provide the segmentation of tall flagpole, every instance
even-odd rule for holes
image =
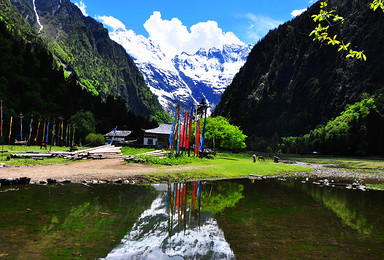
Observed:
[[[3,101],[2,99],[0,100],[1,106],[1,136],[0,136],[2,144],[2,159],[3,161],[4,147],[3,131]]]
[[[0,100],[1,104],[1,137],[3,137],[3,100],[2,99]]]
[[[31,141],[32,127],[33,119],[33,115],[31,115],[31,119],[29,127],[29,134],[28,141],[28,145],[30,145]]]
[[[9,143],[11,143],[11,138],[10,140],[11,136],[12,128],[12,122],[13,118],[11,115],[10,122],[9,137]]]

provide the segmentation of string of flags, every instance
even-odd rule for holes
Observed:
[[[181,109],[181,102],[179,101],[175,109],[175,114],[173,123],[171,133],[169,137],[169,150],[174,151],[176,155],[180,155],[184,152],[190,156],[190,151],[192,147],[194,152],[197,157],[200,153],[204,151],[204,145],[206,126],[207,112],[208,106],[205,101],[205,98],[200,103],[195,105],[193,101],[189,111],[188,104],[186,101],[184,114]],[[192,126],[193,122],[196,122],[194,130]],[[192,139],[193,133],[195,137],[194,142]],[[184,115],[182,120],[182,113]],[[202,132],[201,129],[201,124],[202,126]]]
[[[20,120],[20,127],[18,137],[12,136],[18,126],[14,124],[14,119],[12,115],[10,119],[8,137],[8,143],[12,144],[16,143],[32,145],[31,144],[41,145],[45,145],[50,144],[56,146],[56,145],[61,146],[73,146],[75,139],[75,128],[69,123],[65,124],[63,117],[56,121],[51,122],[48,120],[43,120],[39,119],[37,124],[34,124],[34,120],[32,115],[29,124],[28,134],[25,136],[25,129],[23,129],[23,117],[21,113],[19,116]],[[3,107],[1,101],[1,128],[0,135],[3,142],[4,142],[3,137],[4,133],[3,122]]]

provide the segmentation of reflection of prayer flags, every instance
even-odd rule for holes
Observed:
[[[10,124],[9,135],[9,140],[11,136],[12,124],[13,117],[11,116],[10,120]]]
[[[37,132],[36,136],[34,140],[36,143],[38,136],[40,124],[40,120],[39,120],[37,128]]]
[[[193,203],[193,211],[195,211],[195,205],[196,195],[196,191],[197,185],[196,187],[196,182],[193,182],[194,188],[192,193]]]
[[[177,210],[179,210],[179,206],[180,196],[180,191],[178,188],[177,191],[176,204]]]

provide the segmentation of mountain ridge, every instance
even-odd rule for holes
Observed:
[[[37,30],[41,29],[38,22],[37,17],[33,9],[36,7],[40,22],[44,27],[39,33],[48,40],[51,49],[65,67],[69,73],[76,72],[82,86],[97,95],[100,94],[102,98],[106,98],[110,94],[116,97],[121,96],[127,101],[127,107],[135,113],[148,117],[157,117],[163,119],[167,118],[155,96],[150,91],[146,85],[144,79],[131,58],[120,45],[110,39],[107,31],[102,24],[90,17],[85,17],[77,6],[73,4],[68,0],[53,0],[49,1],[37,0],[33,1],[23,0],[11,0],[11,3],[17,8],[24,18],[29,22],[31,26]]]

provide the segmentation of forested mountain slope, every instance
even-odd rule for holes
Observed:
[[[359,0],[328,0],[329,7],[336,9],[338,14],[348,19],[342,26],[335,26],[330,29],[346,42],[351,42],[354,49],[363,50],[367,57],[366,62],[345,58],[346,53],[338,53],[336,47],[313,41],[309,34],[317,25],[312,20],[311,15],[319,12],[319,3],[317,3],[300,16],[282,25],[270,32],[259,42],[253,48],[246,63],[227,88],[213,114],[220,115],[230,118],[231,123],[241,126],[245,134],[249,136],[248,144],[260,137],[267,138],[274,136],[295,136],[307,133],[319,124],[324,123],[338,115],[347,105],[361,100],[363,93],[374,94],[384,93],[384,53],[382,49],[384,42],[384,14],[380,11],[375,12],[366,7],[369,1]]]
[[[95,117],[96,131],[100,133],[106,133],[117,125],[121,128],[135,129],[155,127],[156,122],[150,122],[141,116],[137,116],[127,110],[124,99],[107,96],[103,103],[100,96],[96,96],[79,86],[75,72],[65,78],[63,68],[49,50],[45,41],[39,37],[8,1],[0,0],[0,98],[3,102],[3,135],[8,142],[8,137],[11,115],[13,119],[13,129],[10,140],[14,140],[19,133],[20,125],[19,116],[21,112],[24,117],[25,122],[29,122],[33,114],[35,127],[39,119],[48,121],[52,123],[62,117],[67,124],[70,117],[82,110],[91,112]],[[28,123],[25,123],[24,131],[28,130]]]
[[[146,85],[142,75],[130,57],[121,46],[110,39],[107,31],[102,24],[90,17],[85,17],[78,8],[68,0],[11,0],[11,3],[18,9],[20,13],[36,31],[49,42],[49,48],[60,61],[69,73],[76,72],[81,85],[96,94],[100,94],[104,100],[109,94],[115,97],[121,96],[126,100],[128,109],[137,114],[145,116],[153,116],[164,117],[164,113],[157,99],[150,91]]]

